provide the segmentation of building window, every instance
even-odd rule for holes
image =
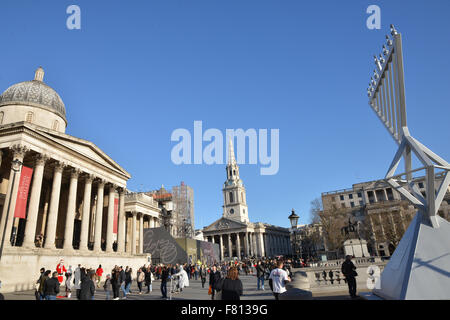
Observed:
[[[425,187],[424,186],[423,182],[419,182],[418,184],[420,189],[421,187],[421,189]]]
[[[31,123],[33,122],[33,112],[27,112],[25,121]]]
[[[359,205],[362,206],[363,206],[363,201],[359,201]]]
[[[244,202],[245,202],[244,199],[244,195],[242,191],[241,194],[241,201]]]
[[[343,201],[344,199],[344,195],[340,195],[340,200]]]
[[[362,193],[360,192],[358,192],[358,197],[361,198],[362,198]]]
[[[230,214],[234,214],[234,209],[230,209]]]
[[[229,192],[229,195],[230,203],[233,203],[234,202],[233,193],[231,192]]]
[[[354,202],[350,202],[350,204],[352,208],[356,206],[355,205]]]
[[[349,199],[353,199],[353,194],[349,194]]]

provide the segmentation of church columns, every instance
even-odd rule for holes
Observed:
[[[71,174],[69,190],[69,195],[68,200],[66,217],[64,235],[64,250],[73,250],[73,238],[74,224],[76,205],[76,195],[78,183],[78,176],[80,172],[77,170],[72,170]]]
[[[244,237],[244,251],[246,256],[248,257],[249,255],[248,237],[248,232],[245,232]]]
[[[121,253],[125,252],[125,227],[126,217],[124,205],[125,201],[125,191],[122,187],[119,192],[119,200],[118,229],[117,251],[116,252]]]
[[[228,236],[228,258],[231,258],[232,256],[232,248],[231,233],[230,233],[226,236]]]
[[[33,181],[31,190],[30,201],[29,205],[23,244],[24,247],[35,248],[35,243],[36,227],[38,215],[40,198],[41,193],[44,168],[47,157],[39,154],[36,158],[36,162],[33,177]]]
[[[116,188],[117,186],[113,184],[110,184],[109,189],[108,201],[107,222],[106,243],[106,252],[113,252],[113,238],[114,232],[113,234],[114,214],[114,207]]]
[[[54,168],[54,172],[52,190],[50,202],[50,209],[48,219],[46,236],[45,245],[44,247],[48,249],[56,249],[55,243],[57,223],[59,205],[61,184],[62,175],[63,167],[66,166],[62,163],[57,163]]]
[[[263,233],[259,233],[259,238],[260,250],[260,254],[263,258],[265,255],[264,248],[264,244]]]
[[[91,175],[86,175],[85,180],[83,200],[83,204],[82,221],[80,239],[80,244],[79,249],[83,251],[89,250],[88,249],[89,226],[90,214],[91,204],[91,200],[92,182],[94,177]]]
[[[238,259],[241,259],[241,253],[240,240],[240,236],[239,232],[237,233],[236,234],[236,245],[237,255]]]
[[[104,194],[104,186],[106,182],[104,180],[100,180],[97,187],[97,204],[96,209],[94,239],[94,251],[98,251],[99,252],[101,251],[102,237],[102,232],[103,212],[103,208],[104,202],[103,198]]]
[[[223,235],[219,235],[220,251],[220,260],[223,261],[224,257],[224,250]]]

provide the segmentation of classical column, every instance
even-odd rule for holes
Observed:
[[[240,237],[239,233],[236,233],[236,245],[237,255],[238,259],[241,259],[241,252],[240,241]]]
[[[260,255],[260,253],[258,249],[256,237],[256,233],[252,233],[252,243],[254,248],[255,254],[253,255],[258,256]]]
[[[131,253],[134,255],[136,255],[136,218],[137,212],[135,211],[134,211],[130,213],[132,213],[132,234],[131,249]]]
[[[142,212],[140,215],[140,222],[139,239],[139,253],[142,254],[143,254],[143,231],[144,215]]]
[[[155,222],[153,217],[151,215],[150,217],[150,222],[149,220],[150,224],[150,226],[148,227],[153,228],[155,227]]]
[[[221,262],[224,258],[224,251],[223,236],[221,235],[219,235],[220,251],[220,256]]]
[[[118,233],[118,239],[117,252],[122,254],[125,250],[125,226],[126,218],[124,205],[125,201],[125,190],[123,187],[119,192],[119,213],[118,222],[119,226]]]
[[[15,205],[17,197],[17,191],[19,186],[20,176],[20,172],[15,172],[13,169],[12,163],[8,182],[8,189],[7,194],[5,198],[0,226],[0,232],[4,238],[4,247],[11,247],[10,239],[14,217]],[[13,160],[18,160],[22,163],[25,155],[28,150],[26,147],[19,145],[15,145],[10,148],[13,153]],[[5,235],[3,235],[3,231],[6,223],[6,228]],[[11,183],[14,179],[14,185]],[[9,215],[7,212],[9,206]],[[8,219],[5,218],[8,214]],[[11,204],[8,206],[9,202]]]
[[[73,250],[73,239],[74,223],[76,207],[77,191],[78,182],[78,178],[80,171],[75,169],[76,170],[72,170],[71,174],[69,190],[69,194],[67,208],[65,228],[64,237],[64,250]]]
[[[80,245],[79,250],[88,250],[89,223],[90,217],[91,200],[92,182],[95,176],[90,175],[86,175],[85,178],[83,205],[82,220],[80,238]]]
[[[107,221],[106,242],[106,252],[113,252],[113,238],[114,210],[114,204],[116,189],[117,186],[113,184],[110,184],[109,188],[108,203]]]
[[[229,247],[228,251],[229,249],[228,253],[228,257],[231,258],[232,256],[232,247],[231,234],[232,233],[228,234],[228,249]]]
[[[249,255],[249,251],[248,238],[248,232],[245,232],[244,237],[244,246],[245,254],[248,258]]]
[[[101,251],[102,224],[103,220],[103,216],[104,194],[104,186],[106,182],[106,181],[101,179],[98,183],[97,190],[97,200],[95,220],[94,241],[94,251]]]
[[[215,236],[213,234],[212,239],[212,243],[215,243]]]
[[[264,248],[264,244],[263,233],[259,233],[260,250],[260,254],[263,258],[265,255]]]
[[[55,249],[56,247],[55,242],[57,223],[59,205],[62,173],[65,164],[58,162],[54,167],[54,171],[52,189],[49,212],[48,216],[47,229],[45,237],[45,248],[50,249]]]
[[[43,176],[45,163],[48,158],[44,155],[40,154],[35,158],[35,165],[29,205],[27,218],[24,236],[23,246],[33,248],[35,247],[35,240],[37,219],[38,217],[39,205],[41,193]]]

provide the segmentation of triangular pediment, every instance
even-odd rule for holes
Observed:
[[[218,220],[214,222],[210,225],[204,228],[203,232],[213,231],[217,231],[231,229],[237,229],[246,227],[248,226],[244,223],[237,221],[236,221],[222,217]]]
[[[62,133],[47,130],[39,128],[35,128],[38,132],[47,138],[58,144],[75,152],[99,164],[130,178],[130,174],[126,171],[120,166],[98,147],[93,143],[89,141],[78,138]]]

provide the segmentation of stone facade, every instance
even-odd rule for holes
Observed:
[[[143,251],[137,251],[139,243],[126,249],[127,240],[137,232],[127,228],[129,217],[125,210],[126,184],[131,175],[91,142],[71,136],[65,133],[66,124],[64,104],[56,92],[43,83],[44,72],[40,67],[36,72],[35,79],[30,82],[20,83],[11,87],[0,96],[0,237],[3,249],[1,253],[0,274],[4,292],[13,291],[19,286],[32,285],[41,267],[46,267],[53,270],[61,257],[73,266],[81,262],[94,267],[99,264],[105,265],[105,271],[114,264],[127,261],[127,265],[134,265],[133,261],[141,263],[144,258],[135,255]],[[25,219],[14,217],[21,173],[24,166],[34,170],[28,194]],[[130,204],[128,212],[146,212]],[[20,161],[17,172],[12,163],[17,161]]]

